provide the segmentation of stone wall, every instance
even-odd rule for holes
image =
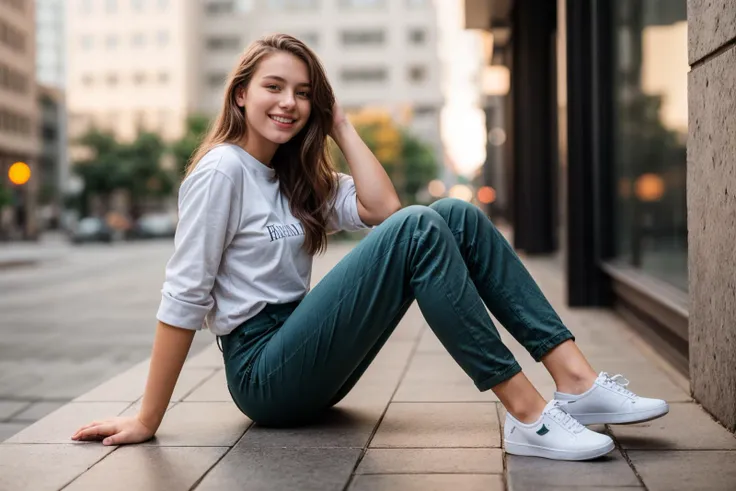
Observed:
[[[690,304],[689,309],[690,373],[693,395],[707,410],[733,432],[736,428],[736,3],[732,0],[688,0],[689,58],[691,69],[688,82],[689,112],[688,170],[689,280]]]

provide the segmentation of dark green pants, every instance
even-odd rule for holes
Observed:
[[[336,403],[350,391],[384,344],[415,299],[428,324],[450,354],[482,392],[520,372],[521,368],[503,343],[486,310],[486,306],[537,361],[553,347],[573,337],[550,305],[509,244],[489,220],[477,207],[458,200],[444,199],[428,207],[412,206],[397,212],[376,228],[347,255],[300,302],[269,306],[222,339],[228,386],[235,402],[244,413],[258,423],[271,426],[289,426],[307,422]]]

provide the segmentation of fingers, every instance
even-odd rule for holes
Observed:
[[[116,445],[123,442],[124,439],[126,435],[127,434],[123,431],[115,434],[106,438],[102,441],[103,445],[109,446],[110,445]]]
[[[100,421],[93,421],[93,422],[88,424],[81,427],[77,430],[77,433],[88,428],[102,424],[104,423]]]
[[[96,426],[92,426],[77,432],[72,438],[75,440],[98,440],[113,435],[118,432],[116,425],[107,423],[103,423]]]

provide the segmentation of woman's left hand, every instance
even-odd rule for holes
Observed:
[[[332,108],[333,116],[333,121],[332,128],[330,132],[330,136],[334,139],[336,135],[335,133],[337,129],[349,122],[344,112],[341,107],[336,100]]]

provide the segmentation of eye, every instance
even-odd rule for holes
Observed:
[[[306,98],[309,98],[310,94],[308,91],[298,91],[297,94],[298,96]]]
[[[279,89],[278,85],[274,84],[269,84],[265,87],[269,90],[279,90]]]

